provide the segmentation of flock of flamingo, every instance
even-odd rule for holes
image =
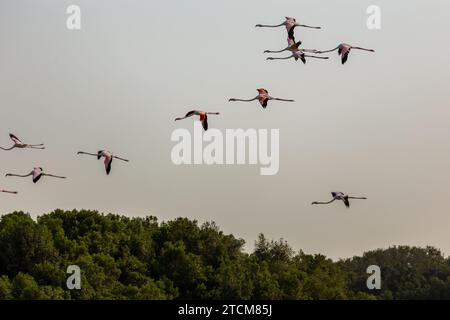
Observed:
[[[103,156],[104,160],[105,170],[108,176],[111,170],[111,166],[113,159],[117,159],[123,161],[128,162],[129,160],[116,156],[109,151],[105,150],[101,150],[96,153],[92,153],[80,151],[76,154],[95,156],[99,161]],[[66,179],[66,177],[47,173],[44,171],[42,167],[34,167],[30,173],[24,174],[7,173],[5,177],[18,177],[25,178],[31,176],[33,183],[36,183],[44,176],[62,179]],[[1,150],[10,151],[16,148],[21,149],[31,148],[29,149],[45,149],[44,144],[30,144],[24,143],[14,134],[10,133],[9,136],[13,143],[11,147],[8,148],[0,147]],[[19,193],[16,191],[11,191],[0,189],[0,192],[15,194]]]
[[[295,40],[294,31],[295,27],[300,27],[316,29],[322,28],[297,23],[295,18],[290,17],[286,17],[285,21],[277,25],[269,25],[257,24],[255,27],[275,28],[285,26],[288,35],[287,40],[288,46],[280,50],[265,50],[264,53],[281,53],[285,51],[291,52],[291,56],[281,57],[268,57],[267,60],[284,60],[291,59],[300,60],[305,64],[306,58],[329,59],[329,57],[319,56],[316,55],[338,50],[343,65],[347,62],[349,54],[352,49],[374,52],[373,50],[342,43],[333,49],[329,50],[306,49],[300,48],[303,42]],[[293,102],[295,100],[278,98],[270,96],[268,90],[259,87],[257,96],[251,99],[246,99],[230,98],[228,102],[249,102],[258,100],[264,110],[270,100],[286,102]],[[105,150],[101,150],[95,153],[80,151],[76,154],[94,156],[99,160],[104,157],[104,163],[106,174],[110,174],[113,159],[129,162],[129,160],[116,156],[112,152]],[[27,174],[21,174],[7,173],[5,177],[19,177],[23,178],[31,176],[33,183],[37,183],[43,176],[62,179],[66,179],[66,177],[47,173],[40,167],[35,167]],[[194,116],[198,116],[204,130],[208,130],[208,115],[219,115],[219,112],[210,112],[193,110],[186,113],[184,117],[175,118],[175,121],[182,120]],[[6,148],[0,147],[1,150],[9,151],[16,148],[23,149],[45,149],[44,144],[28,144],[24,143],[15,135],[10,133],[9,136],[13,143],[12,147]],[[368,199],[365,197],[358,197],[350,196],[341,192],[331,192],[332,200],[325,202],[311,202],[315,205],[320,204],[329,204],[337,200],[342,201],[346,207],[350,206],[349,199]],[[0,189],[0,192],[14,194],[19,192]]]

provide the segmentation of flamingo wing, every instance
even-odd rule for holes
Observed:
[[[304,64],[306,64],[306,60],[304,54],[301,54],[299,57]]]
[[[344,203],[347,208],[351,207],[350,206],[350,204],[349,201],[348,196],[347,196],[343,198]]]
[[[205,131],[209,130],[208,129],[208,127],[207,116],[205,115],[204,119],[202,121],[202,125]]]
[[[295,41],[294,30],[295,26],[291,26],[293,27],[287,27],[288,31],[288,37],[294,41]]]
[[[185,116],[186,117],[188,117],[199,114],[200,113],[196,110],[191,110],[193,111],[189,111]]]
[[[265,108],[267,107],[268,100],[270,100],[265,96],[261,96],[263,97],[259,97],[258,99],[262,107]]]
[[[105,169],[108,176],[111,170],[111,166],[113,158],[112,156],[105,156],[105,159],[104,161]]]
[[[345,64],[348,59],[349,51],[344,52],[342,54],[342,59],[341,57],[342,64]]]
[[[42,171],[40,170],[33,170],[33,174],[32,175],[33,179],[33,183],[37,183],[40,179],[42,176]]]
[[[16,136],[15,135],[10,133],[9,136],[12,141],[17,144],[22,144],[21,140]]]

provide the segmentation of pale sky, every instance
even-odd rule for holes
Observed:
[[[27,211],[34,217],[57,209],[83,208],[134,216],[156,215],[161,222],[182,216],[202,222],[215,220],[223,231],[245,239],[250,250],[260,231],[270,238],[284,238],[295,248],[310,253],[321,253],[335,259],[390,245],[434,245],[450,255],[450,140],[450,109],[448,105],[450,76],[449,1],[387,0],[300,1],[296,0],[159,1],[115,0],[2,0],[0,4],[0,146],[10,146],[8,133],[13,132],[26,142],[46,144],[47,150],[16,150],[0,153],[0,188],[20,191],[19,195],[0,194],[0,212]],[[259,166],[175,166],[171,160],[171,133],[177,128],[193,129],[193,119],[176,122],[172,120],[192,109],[219,111],[221,115],[210,119],[210,127],[222,130],[238,128],[280,129],[280,170],[276,176],[259,176]],[[375,49],[375,53],[353,51],[345,67],[341,65],[335,51],[327,61],[309,60],[306,65],[293,61],[266,61],[262,51],[286,47],[285,28],[263,29],[253,27],[257,23],[280,24],[286,16],[296,17],[300,23],[322,26],[322,30],[297,28],[294,32],[305,48],[330,49],[342,42]],[[265,87],[272,95],[295,99],[295,103],[271,103],[265,111],[256,103],[227,103],[229,97],[253,98],[258,87]],[[94,152],[105,148],[131,160],[130,164],[114,161],[111,176],[106,176],[102,162],[75,155],[78,150]],[[35,185],[28,179],[4,178],[6,172],[28,173],[35,166],[41,166],[50,173],[69,176],[67,180],[44,179]],[[353,201],[349,210],[341,203],[319,207],[310,206],[312,201],[329,199],[332,190],[370,198],[365,201]],[[82,30],[70,32],[66,27],[66,7],[72,4],[81,6]],[[381,6],[381,30],[366,29],[367,7],[373,4]]]

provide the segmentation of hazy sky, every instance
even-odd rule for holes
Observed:
[[[68,1],[2,0],[0,6],[0,146],[10,146],[8,132],[14,132],[26,142],[46,144],[47,150],[16,150],[0,153],[0,187],[20,191],[19,196],[0,194],[0,212],[29,211],[33,217],[56,209],[86,208],[132,216],[156,215],[160,221],[183,216],[203,222],[213,220],[226,232],[245,239],[250,250],[259,232],[271,238],[283,238],[296,248],[311,253],[322,253],[333,258],[346,257],[368,250],[397,244],[434,245],[450,255],[450,127],[449,84],[450,80],[449,1],[385,1],[345,0],[341,1],[255,0],[184,0],[172,1],[102,0]],[[236,128],[280,129],[280,172],[274,176],[259,176],[259,166],[175,166],[170,160],[172,131],[182,127],[193,131],[193,119],[177,122],[172,120],[194,108],[222,112],[210,120],[210,126],[222,130]],[[376,49],[376,54],[353,51],[346,65],[342,67],[335,51],[328,61],[308,60],[306,65],[293,61],[265,61],[264,49],[276,50],[286,47],[286,32],[283,28],[255,29],[257,23],[278,24],[291,15],[301,23],[323,26],[322,30],[296,28],[296,37],[306,48],[331,49],[341,42]],[[259,87],[266,87],[273,95],[295,99],[296,103],[271,103],[265,111],[256,103],[227,103],[229,97],[252,98]],[[130,163],[114,162],[111,176],[106,176],[101,161],[76,155],[77,150],[94,151],[106,149],[130,159]],[[35,185],[28,179],[4,178],[6,172],[28,173],[37,164],[53,174],[68,175],[68,181],[44,179]],[[350,210],[340,203],[314,208],[311,201],[329,199],[331,190],[367,196],[370,200],[353,202]],[[66,7],[72,4],[80,5],[82,12],[82,30],[70,32],[66,27]],[[380,5],[382,12],[382,30],[368,30],[366,8],[372,4]]]

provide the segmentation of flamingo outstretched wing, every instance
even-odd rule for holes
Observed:
[[[41,178],[42,177],[42,173],[43,173],[41,169],[34,169],[33,172],[32,176],[33,178],[33,183],[37,183]]]
[[[16,144],[22,144],[21,140],[16,136],[14,134],[10,133],[9,136],[12,141]]]

